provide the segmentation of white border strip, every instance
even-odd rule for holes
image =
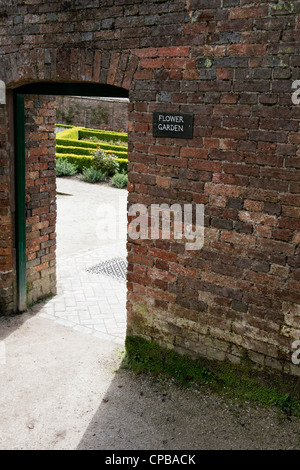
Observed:
[[[6,87],[5,83],[1,80],[0,81],[0,103],[1,105],[5,105],[6,103]]]

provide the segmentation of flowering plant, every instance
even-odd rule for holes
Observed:
[[[119,167],[119,163],[117,162],[117,158],[114,154],[110,154],[106,152],[99,146],[92,154],[93,158],[93,166],[98,170],[100,170],[108,175],[112,175],[116,173],[118,171]]]

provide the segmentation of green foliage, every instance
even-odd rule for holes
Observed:
[[[108,161],[106,163],[112,162],[112,168],[107,169],[107,165],[101,165],[97,166],[97,161],[95,168],[112,175],[117,171],[126,173],[128,170],[128,164],[126,143],[127,137],[127,133],[118,133],[110,131],[100,131],[87,129],[80,127],[70,126],[56,135],[56,154],[57,158],[62,158],[76,165],[79,172],[82,172],[84,167],[93,167],[94,161],[92,153],[98,150],[99,144],[95,141],[101,138],[108,143],[101,143],[101,158]],[[105,159],[105,154],[113,153],[113,158],[110,156]],[[125,145],[117,145],[122,143]]]
[[[90,168],[83,168],[82,174],[83,173],[82,179],[87,182],[91,183],[95,183],[100,182],[104,180],[106,176],[106,174],[99,170],[93,167],[88,167]]]
[[[58,134],[56,136],[56,140],[59,144],[59,142],[61,139],[74,140],[79,140],[79,129],[81,128],[71,126],[70,127],[64,130]]]
[[[78,128],[79,133],[79,137],[80,139],[84,139],[86,137],[96,137],[100,140],[109,141],[119,140],[124,142],[128,142],[128,138],[127,133],[111,131],[100,130],[90,129],[82,127]]]
[[[110,146],[110,148],[113,148],[120,149],[121,146],[124,151],[128,148],[128,143],[119,139],[105,140],[101,139],[96,136],[88,136],[84,137],[83,141],[86,142],[101,144],[105,144]]]
[[[272,8],[275,12],[277,11],[281,12],[282,11],[286,11],[284,12],[290,13],[294,12],[295,8],[295,6],[293,2],[285,1],[280,1],[279,3],[272,6]]]
[[[95,143],[88,141],[82,140],[84,141],[79,140],[75,140],[66,138],[63,138],[59,137],[60,133],[56,138],[56,148],[61,147],[59,146],[68,147],[84,148],[88,150],[94,150],[96,147]]]
[[[90,149],[87,149],[83,147],[79,147],[65,146],[58,145],[57,144],[56,149],[57,154],[69,154],[88,155],[86,156],[90,155]]]
[[[128,151],[124,139],[127,139],[127,134],[107,131],[101,131],[91,130],[79,127],[72,127],[61,132],[56,135],[57,154],[58,153],[84,154],[89,155],[88,148],[91,151],[96,150],[99,145],[99,140],[104,141],[101,145],[102,150],[106,151],[109,153],[114,153],[117,157],[126,159]],[[72,147],[72,151],[66,149],[62,149],[62,147]],[[80,150],[73,151],[76,149],[85,147],[86,151]],[[122,141],[124,145],[119,145]]]
[[[78,172],[82,173],[83,169],[84,168],[93,166],[93,160],[92,156],[85,155],[81,155],[69,153],[62,154],[58,153],[56,154],[57,160],[60,159],[65,160],[71,163],[76,165],[77,167]],[[124,159],[116,158],[116,162],[118,163],[120,172],[127,173],[128,164],[128,160]]]
[[[179,383],[187,385],[192,382],[205,383],[212,379],[212,375],[208,369],[202,364],[200,360],[192,360],[186,356],[178,354],[175,351],[162,348],[156,344],[138,337],[126,337],[126,353],[123,365],[137,372],[143,372],[150,371],[156,376],[160,375],[175,378]]]
[[[102,123],[100,122],[104,122],[107,123],[108,121],[108,110],[99,104],[98,103],[97,107],[91,110],[91,123],[98,125]]]
[[[112,184],[116,187],[119,188],[124,188],[128,183],[128,175],[124,173],[115,173],[115,174],[111,179]]]
[[[296,402],[294,398],[292,397],[290,393],[286,393],[285,395],[277,397],[272,400],[272,404],[273,404],[279,408],[282,412],[288,415],[292,414],[292,413],[296,406]]]
[[[117,161],[119,165],[119,169],[120,173],[124,173],[123,174],[128,172],[128,159],[124,158],[117,158],[116,161]]]
[[[100,145],[102,149],[109,152],[114,151],[114,153],[125,156],[127,155],[127,148],[124,146],[118,145],[118,143],[116,142],[111,142],[100,140],[96,138],[85,138],[84,140],[80,140],[79,142],[94,148],[98,147]]]
[[[137,373],[150,372],[153,376],[164,378],[168,377],[174,379],[179,383],[186,386],[190,384],[197,386],[205,385],[214,392],[230,398],[248,402],[265,407],[275,407],[282,413],[300,418],[300,396],[297,382],[293,385],[289,376],[287,383],[283,380],[281,372],[276,377],[275,372],[269,375],[265,371],[261,373],[246,361],[238,364],[201,359],[193,359],[175,352],[171,349],[165,349],[155,343],[136,336],[127,336],[125,344],[126,350],[122,367],[129,368]]]
[[[56,127],[60,128],[58,127],[60,127],[64,129],[67,128],[72,128],[75,126],[71,125],[63,124],[56,123]]]
[[[117,160],[115,155],[111,154],[109,154],[103,150],[99,147],[92,153],[93,159],[93,166],[97,169],[102,171],[109,175],[112,175],[116,173],[119,169],[119,164]]]
[[[92,152],[97,149],[99,145],[89,142],[79,141],[75,141],[64,139],[57,139],[57,143],[56,148],[57,153],[67,153],[91,155],[91,151]],[[110,146],[106,144],[101,144],[101,149],[109,153],[113,153],[117,156],[122,157],[127,157],[127,152],[120,151],[116,150],[120,147],[114,146]]]
[[[56,110],[56,117],[62,121],[67,123],[70,124],[74,121],[76,115],[78,115],[78,104],[76,103],[75,102],[74,107],[70,106],[66,112],[64,110],[62,111],[59,109]]]
[[[66,160],[58,158],[56,161],[56,175],[59,176],[72,176],[76,174],[78,170],[76,165],[75,165],[71,163]]]
[[[82,173],[83,169],[83,168],[92,166],[93,164],[93,159],[89,156],[83,156],[72,154],[57,154],[56,156],[56,160],[63,160],[68,162],[76,166],[79,173]]]

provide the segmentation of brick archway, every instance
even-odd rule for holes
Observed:
[[[89,48],[42,48],[34,49],[30,51],[24,50],[12,53],[7,56],[0,58],[1,68],[0,75],[0,79],[4,81],[8,89],[12,89],[25,84],[43,81],[89,83],[98,83],[116,86],[129,90],[136,70],[138,65],[138,57],[130,52],[125,53],[96,50]]]
[[[3,154],[1,162],[1,228],[0,239],[3,247],[0,252],[0,308],[2,313],[10,313],[26,310],[28,291],[33,281],[37,287],[30,297],[32,302],[55,292],[55,258],[54,253],[55,239],[55,206],[52,201],[55,190],[55,145],[52,149],[45,137],[51,133],[51,125],[49,119],[55,122],[53,103],[49,99],[49,95],[60,94],[95,96],[127,96],[138,64],[138,59],[135,55],[95,51],[90,49],[42,49],[28,54],[24,51],[6,56],[2,70],[1,78],[6,83],[8,107],[1,106],[2,122],[5,122],[7,112],[8,121],[7,126],[3,126],[0,139]],[[48,214],[40,207],[38,199],[49,199]],[[34,196],[35,204],[28,193],[35,193],[37,179],[43,188],[38,191],[40,197]],[[28,189],[33,183],[34,189],[25,191],[24,168],[22,162],[26,152],[26,185]],[[26,130],[21,128],[25,117],[25,108],[28,121]],[[17,97],[26,98],[21,105],[21,117]],[[38,263],[34,258],[37,251],[43,254]],[[26,230],[30,239],[27,243],[27,255],[25,254],[26,244]],[[27,142],[25,150],[20,143],[25,138]],[[46,250],[39,250],[40,244],[47,245]],[[31,281],[26,280],[26,267]],[[23,217],[24,211],[27,218],[26,225]],[[21,155],[15,155],[19,148]],[[4,149],[10,151],[4,156]],[[43,53],[44,61],[40,60]]]

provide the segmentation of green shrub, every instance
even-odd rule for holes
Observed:
[[[122,173],[127,173],[128,171],[128,159],[126,158],[118,158],[116,159],[119,165],[119,172]]]
[[[76,165],[71,163],[66,160],[58,158],[56,162],[56,175],[59,176],[72,176],[76,174],[78,170]]]
[[[60,139],[56,138],[56,149],[57,153],[68,153],[84,155],[89,155],[99,147],[99,145],[87,142],[81,141],[77,141],[64,139]],[[121,146],[118,148],[122,150],[115,150],[119,147],[114,146],[114,147],[107,144],[102,144],[101,149],[108,153],[112,153],[116,156],[120,158],[127,158],[127,151],[123,151]]]
[[[90,168],[83,168],[83,174],[82,179],[87,182],[91,183],[95,183],[100,182],[104,180],[106,176],[107,175],[100,170],[97,170],[97,169],[93,167],[88,167]]]
[[[80,104],[76,103],[72,106],[72,105],[66,110],[64,110],[56,109],[56,116],[58,120],[62,121],[62,124],[67,123],[71,124],[79,113],[79,105]]]
[[[71,153],[63,153],[57,152],[56,156],[58,161],[58,159],[62,159],[70,162],[71,163],[75,164],[77,167],[78,172],[82,173],[83,169],[84,168],[93,166],[94,161],[92,157],[92,156],[83,155],[79,155]],[[118,171],[123,173],[127,173],[128,169],[128,159],[116,158],[116,162],[118,163],[119,167],[118,166]]]
[[[127,151],[126,147],[119,146],[117,145],[113,145],[109,143],[100,143],[94,142],[87,140],[76,140],[64,138],[60,138],[57,133],[56,142],[56,147],[58,148],[62,147],[67,148],[65,147],[79,148],[87,150],[93,150],[97,149],[100,145],[102,149],[106,151],[112,151],[116,154],[118,154],[121,156],[127,156],[128,151]]]
[[[91,110],[91,123],[98,125],[102,122],[108,123],[108,109],[98,104],[96,108]]]
[[[112,149],[113,149],[126,152],[128,151],[128,143],[119,139],[104,140],[99,138],[96,136],[87,136],[82,139],[78,142],[88,142],[91,144],[96,145],[94,144],[99,145],[105,149],[105,147]]]
[[[97,169],[109,175],[112,175],[116,173],[119,169],[119,164],[115,155],[111,154],[109,154],[103,150],[99,147],[92,153],[93,159],[93,166]]]
[[[91,167],[95,164],[95,168],[100,170],[104,173],[112,175],[116,172],[120,172],[127,173],[128,169],[127,148],[127,133],[118,133],[111,131],[104,131],[92,129],[87,129],[82,127],[68,126],[68,128],[60,132],[56,137],[56,158],[61,158],[77,166],[78,172],[82,172],[84,167]],[[93,142],[89,139],[97,139],[106,140],[101,145],[101,151],[99,150],[99,143]],[[93,153],[98,153],[95,162]],[[113,154],[113,156],[107,156],[104,154]],[[84,137],[87,140],[79,140]],[[123,146],[115,144],[119,144],[122,142]],[[56,125],[59,127],[63,125]]]
[[[76,165],[78,173],[82,173],[83,169],[84,168],[93,166],[93,158],[90,156],[70,154],[62,154],[56,153],[57,161],[59,160],[63,160],[75,165]]]
[[[124,188],[128,183],[128,175],[123,173],[115,173],[115,174],[111,179],[112,184],[116,187],[119,188]]]
[[[127,133],[118,133],[111,131],[92,130],[79,127],[71,127],[59,132],[56,136],[56,149],[58,154],[64,153],[71,154],[84,154],[88,155],[88,148],[91,152],[97,149],[99,143],[91,141],[90,139],[98,139],[102,140],[101,146],[102,150],[113,154],[119,158],[127,159],[128,150],[127,147]],[[122,141],[124,145],[119,145]]]

